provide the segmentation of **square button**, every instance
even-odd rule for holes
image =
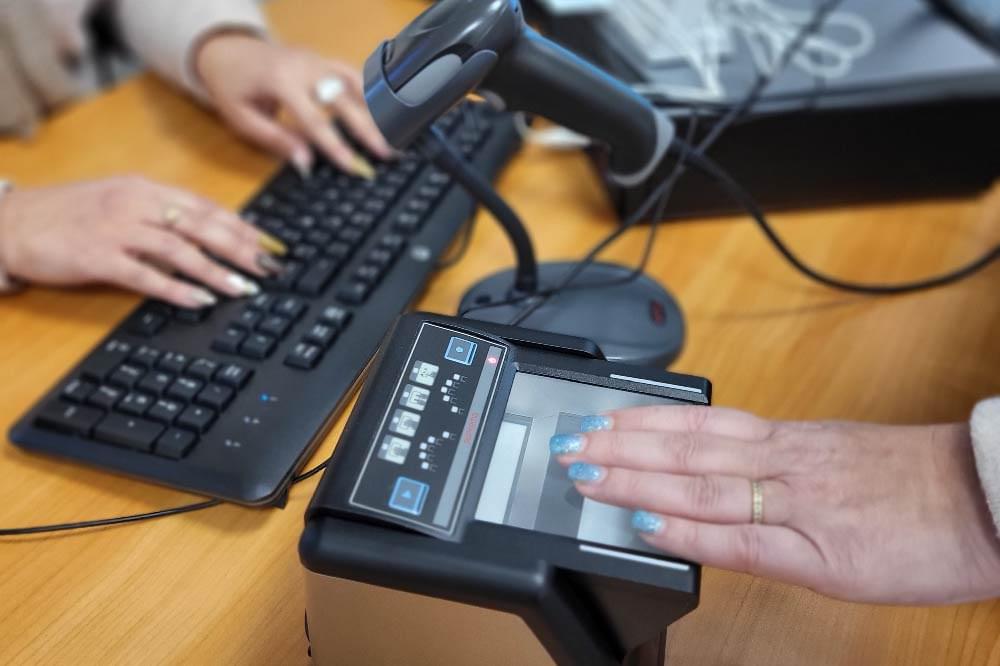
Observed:
[[[398,511],[417,516],[422,512],[429,488],[427,484],[404,477],[398,477],[389,502],[389,507]]]
[[[400,409],[396,409],[391,419],[389,428],[394,432],[407,437],[415,437],[421,419],[420,415]]]
[[[439,371],[439,367],[429,363],[418,361],[414,366],[410,375],[410,380],[426,386],[433,386]]]
[[[447,360],[459,363],[463,365],[471,365],[473,361],[478,345],[474,342],[457,337],[452,337],[449,342],[445,355]]]
[[[383,439],[377,458],[396,464],[401,465],[405,463],[411,444],[409,440],[387,434]]]
[[[401,405],[422,412],[425,408],[430,395],[430,391],[407,383],[402,394],[400,402]]]

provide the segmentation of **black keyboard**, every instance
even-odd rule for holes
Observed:
[[[395,318],[417,298],[439,259],[476,208],[471,198],[442,172],[412,154],[378,166],[374,183],[345,175],[325,163],[305,182],[287,165],[245,206],[244,217],[288,244],[287,270],[278,278],[263,282],[264,293],[245,300],[225,300],[213,308],[193,311],[146,300],[10,430],[10,440],[26,449],[52,454],[205,495],[250,505],[282,504],[290,482],[328,430]],[[520,141],[510,117],[480,105],[464,105],[438,122],[475,167],[493,178],[516,151]]]

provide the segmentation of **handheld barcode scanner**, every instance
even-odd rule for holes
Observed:
[[[611,149],[610,166],[612,180],[626,187],[644,182],[668,150],[674,135],[672,123],[650,103],[617,80],[527,27],[519,0],[442,0],[421,14],[395,38],[382,44],[366,62],[364,75],[367,102],[376,122],[393,147],[407,149],[432,123],[474,90],[508,110],[535,113],[605,143]]]
[[[378,126],[395,148],[427,147],[427,137],[437,119],[474,90],[498,107],[540,115],[592,138],[608,149],[608,178],[624,188],[644,183],[664,158],[675,136],[671,120],[624,84],[527,27],[519,0],[441,0],[425,11],[394,38],[381,44],[367,61],[364,70],[366,102]],[[550,296],[519,324],[541,331],[583,336],[596,342],[608,359],[663,368],[674,360],[683,346],[684,328],[682,313],[670,293],[646,275],[635,276],[631,268],[607,263],[592,263],[576,277],[572,287]],[[517,269],[494,274],[472,287],[463,298],[459,310],[471,318],[500,323],[514,321],[525,307],[524,297],[554,290],[578,266],[569,262],[536,264],[530,238],[514,212],[440,138],[430,158],[489,208],[508,234],[517,255]]]

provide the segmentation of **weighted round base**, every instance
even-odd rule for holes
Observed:
[[[633,273],[628,267],[604,263],[595,263],[586,269],[569,288],[553,296],[519,325],[526,328],[586,338],[598,344],[608,360],[664,368],[674,361],[681,352],[685,335],[683,316],[677,302],[662,286],[645,274],[630,282],[621,282]],[[475,285],[463,296],[459,310],[466,318],[503,324],[510,322],[532,302],[484,307],[510,299],[514,270],[506,270],[488,277]],[[540,292],[553,288],[577,265],[572,262],[543,263],[539,267]]]

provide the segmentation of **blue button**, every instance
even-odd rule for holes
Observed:
[[[477,348],[477,343],[456,337],[452,337],[449,342],[445,357],[448,360],[465,365],[471,365]]]
[[[417,516],[421,514],[429,488],[427,484],[404,477],[398,477],[389,502],[389,507],[396,510]]]

